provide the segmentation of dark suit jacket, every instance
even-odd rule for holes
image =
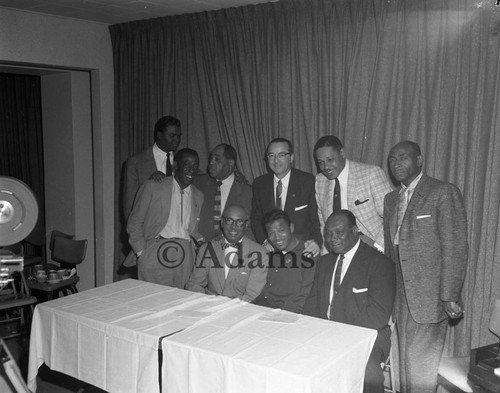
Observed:
[[[125,267],[135,265],[135,254],[140,251],[145,250],[148,245],[162,230],[165,226],[169,218],[174,177],[170,176],[165,178],[160,182],[149,180],[142,185],[137,193],[137,197],[127,223],[127,231],[129,234],[129,242],[133,251],[131,251],[124,262]],[[191,215],[189,225],[189,231],[190,235],[197,239],[201,237],[198,230],[199,215],[203,201],[203,195],[195,186],[191,185]]]
[[[196,292],[200,292],[208,294],[220,295],[232,298],[237,298],[249,302],[253,301],[260,293],[265,285],[267,276],[268,256],[267,252],[262,246],[243,236],[242,242],[241,255],[241,266],[230,269],[227,278],[225,277],[224,260],[224,253],[221,246],[222,240],[213,240],[209,243],[205,243],[200,249],[197,256],[195,266],[187,283],[185,289]]]
[[[199,230],[206,241],[211,241],[215,235],[213,215],[214,209],[215,194],[218,182],[207,174],[196,175],[193,184],[204,194],[204,201],[200,215]],[[235,204],[239,205],[247,209],[249,213],[251,212],[252,198],[252,187],[247,184],[238,184],[234,181],[229,194],[225,206],[229,206]],[[245,236],[252,238],[250,226]]]
[[[460,190],[454,185],[429,177],[424,174],[418,183],[409,202],[400,230],[399,253],[393,242],[397,227],[397,212],[400,187],[386,195],[384,203],[384,226],[385,252],[393,261],[398,261],[404,283],[398,279],[398,293],[402,293],[404,287],[411,315],[417,323],[437,323],[447,318],[442,301],[459,301],[466,270],[468,254],[467,231],[467,218]]]
[[[299,236],[304,240],[312,239],[321,247],[323,243],[318,215],[318,211],[315,194],[315,180],[314,175],[292,168],[290,178],[284,210],[289,214],[291,221],[294,225],[294,233]],[[275,208],[274,185],[274,173],[269,173],[261,176],[254,180],[253,185],[253,192],[251,222],[252,230],[255,238],[258,243],[262,244],[267,237],[267,233],[263,224],[262,219],[265,213]]]
[[[127,159],[125,170],[123,203],[124,215],[127,219],[131,211],[135,197],[139,188],[157,169],[153,153],[152,146],[141,152],[132,156]]]
[[[393,262],[378,251],[361,241],[359,247],[355,254],[341,284],[340,289],[334,301],[333,314],[333,321],[374,329],[380,331],[387,327],[391,315],[395,293],[395,274]],[[312,288],[302,313],[327,320],[327,313],[330,300],[330,291],[337,254],[329,253],[319,258]]]

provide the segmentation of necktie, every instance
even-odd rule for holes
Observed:
[[[406,189],[401,189],[398,199],[397,222],[397,229],[394,241],[394,244],[399,244],[399,234],[402,223],[408,204],[408,188],[404,188]]]
[[[282,184],[281,180],[279,180],[276,189],[276,198],[275,205],[276,209],[282,209],[282,203],[281,199],[282,193]]]
[[[217,181],[217,185],[215,193],[214,206],[214,229],[216,236],[220,231],[221,209],[221,187],[222,183],[221,181]]]
[[[170,160],[170,152],[167,152],[166,157],[166,176],[171,176],[172,174],[172,166]]]
[[[241,242],[232,243],[226,242],[222,244],[222,248],[223,250],[229,247],[232,247],[237,249],[241,248]]]
[[[333,307],[335,298],[339,290],[341,283],[341,279],[342,267],[344,258],[344,254],[340,254],[338,259],[337,266],[334,277],[333,294],[330,304],[330,319],[332,319],[333,315]]]
[[[335,178],[335,183],[333,201],[333,208],[332,212],[336,212],[341,210],[341,196],[340,183],[338,179],[339,178]]]

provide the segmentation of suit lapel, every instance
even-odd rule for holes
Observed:
[[[323,301],[325,305],[324,314],[326,315],[330,301],[330,291],[332,283],[333,277],[333,273],[336,261],[338,255],[330,253],[328,255],[328,260],[325,267],[323,281]]]
[[[287,195],[285,203],[284,210],[290,213],[294,212],[296,206],[295,201],[295,197],[297,190],[296,178],[294,169],[292,167],[290,174],[290,178],[288,186]]]
[[[407,221],[409,218],[414,216],[413,212],[419,204],[422,199],[426,194],[427,190],[427,177],[424,173],[420,180],[417,184],[409,202],[404,217],[403,222]]]
[[[226,201],[226,205],[224,206],[230,206],[234,204],[238,204],[239,200],[239,196],[241,192],[241,190],[240,185],[236,184],[235,180],[232,185]]]
[[[357,169],[357,167],[354,162],[350,161],[349,162],[349,169],[347,185],[347,209],[351,209],[352,205],[353,207],[356,195],[352,192],[349,192],[349,190],[353,191],[358,189],[357,185],[359,181],[359,172]],[[333,195],[332,198],[333,200]]]
[[[397,229],[397,218],[398,198],[401,187],[399,187],[393,192],[387,195],[387,207],[388,207],[387,211],[388,217],[383,217],[389,221],[390,237],[392,239],[394,239]]]
[[[170,213],[171,199],[171,198],[173,194],[173,177],[169,177],[171,178],[167,178],[163,183],[163,186],[164,192],[161,193],[161,213],[163,218],[165,218],[164,221],[163,225],[166,225]]]

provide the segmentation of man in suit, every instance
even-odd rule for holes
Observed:
[[[172,116],[164,116],[157,121],[154,128],[154,137],[155,141],[154,145],[139,153],[128,158],[125,169],[124,196],[124,206],[123,204],[124,217],[127,218],[131,211],[135,197],[139,188],[146,180],[151,178],[156,181],[161,181],[166,175],[171,177],[174,157],[174,153],[179,145],[181,137],[181,124],[179,120]]]
[[[266,282],[268,259],[267,251],[261,246],[245,236],[245,231],[248,225],[249,214],[243,206],[236,205],[226,206],[221,220],[222,236],[202,245],[198,253],[195,266],[184,289],[208,294],[219,295],[240,299],[247,302],[253,301],[260,293]]]
[[[397,291],[394,314],[398,328],[400,355],[400,378],[402,391],[423,393],[436,391],[437,373],[447,331],[448,318],[455,319],[460,317],[463,311],[460,302],[460,295],[466,271],[468,250],[467,237],[467,218],[460,190],[454,185],[429,177],[422,172],[423,158],[419,147],[415,142],[405,141],[399,143],[392,148],[389,155],[389,167],[395,179],[402,183],[399,187],[385,197],[384,210],[385,254],[396,262]]]
[[[264,221],[268,236],[268,240],[276,251],[271,252],[266,283],[265,287],[254,303],[262,306],[281,309],[293,312],[300,313],[312,286],[317,258],[304,254],[304,241],[294,235],[294,226],[286,212],[282,210],[274,209],[265,214]]]
[[[326,220],[334,210],[334,203],[336,204],[335,209],[347,209],[353,212],[357,219],[358,226],[362,234],[360,239],[382,251],[384,246],[383,227],[383,206],[384,196],[391,191],[392,187],[385,173],[380,167],[352,161],[347,159],[341,141],[333,135],[320,137],[314,148],[314,155],[320,172],[316,176],[316,181],[315,185],[319,219],[322,233]],[[323,253],[327,252],[324,247]]]
[[[133,250],[127,257],[125,262],[137,259],[139,279],[183,289],[194,264],[193,248],[191,244],[191,236],[196,240],[201,238],[198,229],[198,220],[203,200],[203,195],[197,188],[191,185],[199,165],[198,154],[194,150],[186,148],[176,152],[174,166],[174,176],[166,177],[161,181],[147,180],[140,188],[127,224],[127,231],[129,235],[129,242]]]
[[[374,329],[379,332],[366,366],[364,388],[364,393],[382,393],[384,379],[380,363],[386,360],[390,349],[390,329],[388,325],[392,310],[395,293],[395,274],[393,262],[375,249],[360,241],[355,215],[347,210],[341,210],[332,214],[326,221],[324,235],[329,253],[319,258],[312,289],[304,307],[304,314],[343,323]]]
[[[266,242],[267,234],[262,220],[265,213],[275,208],[285,210],[294,224],[295,234],[305,241],[305,252],[310,252],[314,255],[318,254],[323,242],[320,230],[314,187],[314,175],[292,168],[294,158],[293,147],[290,141],[284,138],[276,138],[270,142],[266,150],[267,163],[272,173],[267,173],[255,179],[252,186],[253,192],[251,221],[252,231],[257,242],[261,244]]]
[[[249,211],[251,210],[252,192],[252,188],[249,184],[239,183],[235,176],[237,154],[234,148],[227,144],[220,144],[213,149],[209,155],[208,174],[204,174],[196,176],[193,184],[204,194],[204,201],[200,217],[199,229],[205,241],[210,241],[215,237],[220,234],[220,226],[221,214],[226,206],[238,204]],[[248,228],[246,236],[252,237],[251,231]]]

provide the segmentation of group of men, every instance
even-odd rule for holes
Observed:
[[[176,151],[182,135],[179,119],[167,116],[156,122],[154,147],[127,160],[124,210],[128,216],[127,229],[132,250],[124,264],[137,264],[140,279],[194,291],[231,297],[262,305],[377,330],[378,334],[366,368],[364,392],[383,392],[383,375],[380,365],[387,357],[391,344],[390,318],[397,323],[400,357],[400,379],[402,392],[434,392],[449,319],[461,318],[463,312],[460,296],[467,263],[467,220],[461,193],[456,186],[430,177],[423,173],[423,157],[418,144],[408,141],[400,142],[391,149],[388,158],[390,173],[399,186],[395,190],[382,168],[348,160],[340,139],[331,135],[320,137],[312,151],[319,171],[316,176],[293,168],[295,158],[292,142],[283,138],[273,139],[267,146],[265,157],[270,172],[257,177],[251,186],[236,168],[237,154],[232,145],[220,144],[210,152],[207,174],[199,174],[199,158],[196,151],[186,148]]]

